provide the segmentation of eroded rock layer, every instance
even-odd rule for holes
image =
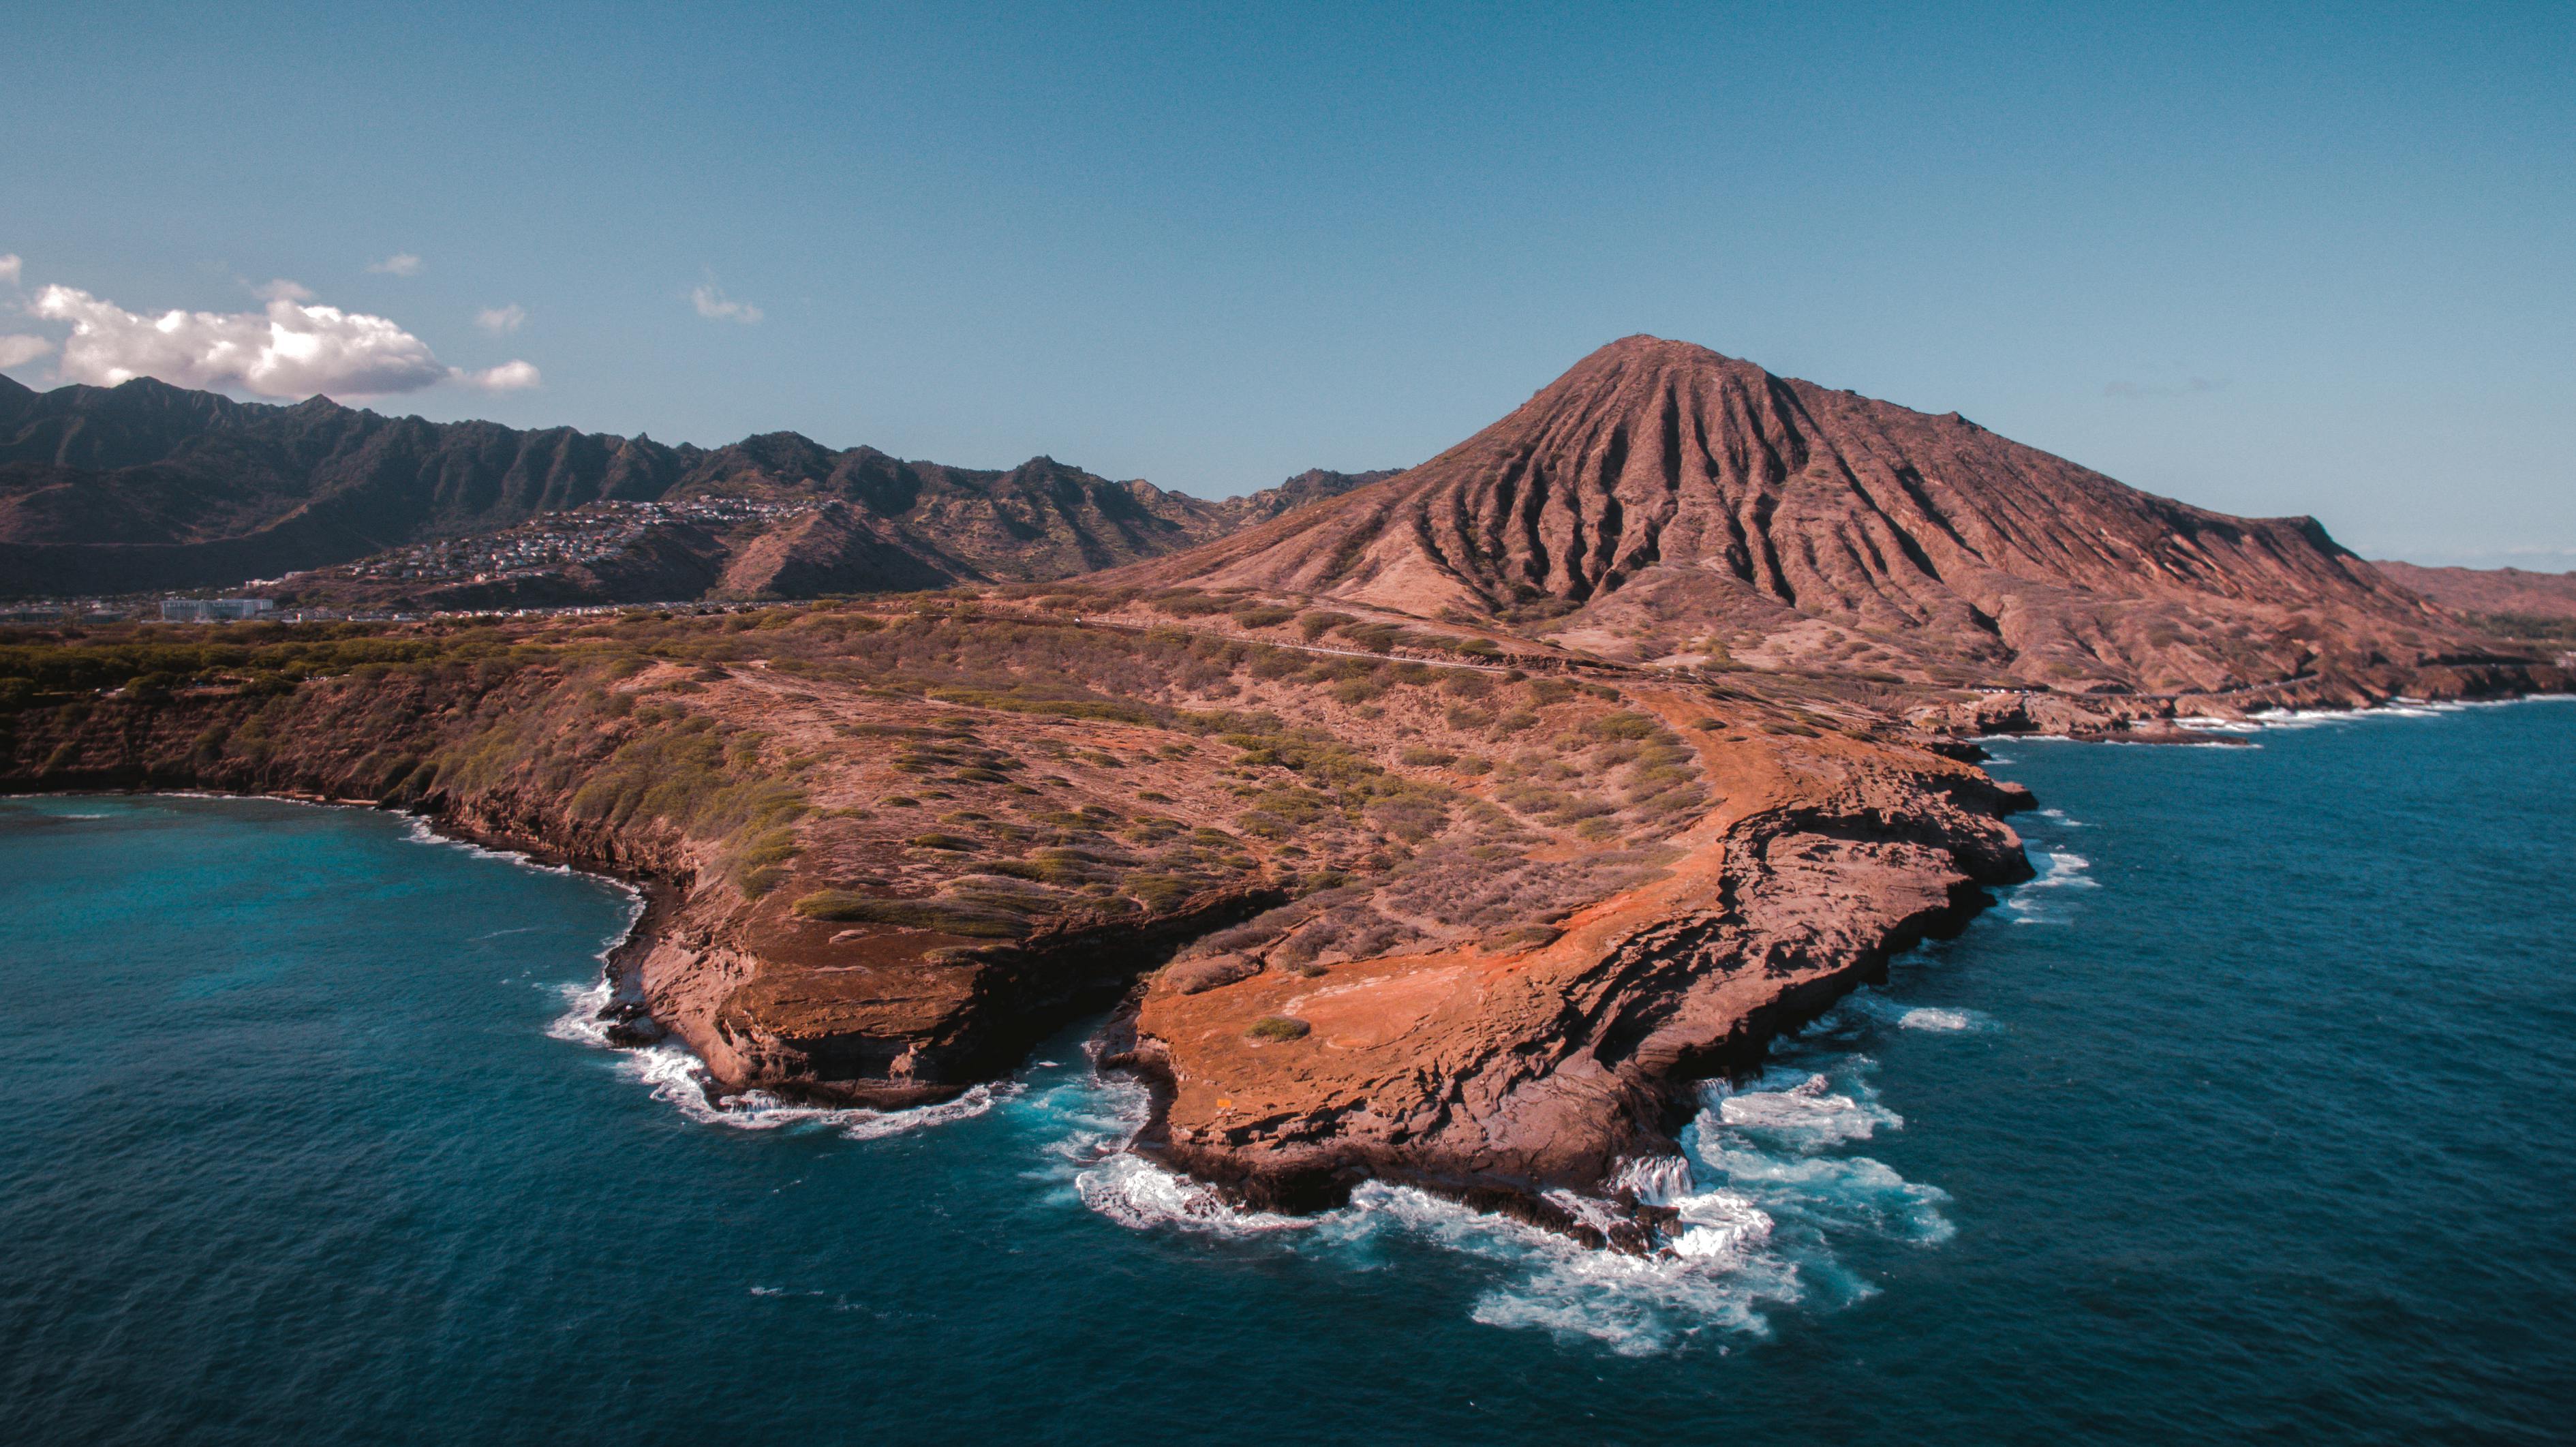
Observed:
[[[1787,378],[1691,344],[1637,336],[1605,346],[1495,425],[1398,478],[1137,571],[1134,577],[1330,596],[1430,617],[1448,613],[1545,623],[1553,636],[1610,656],[1885,670],[1926,681],[2030,683],[2069,689],[2206,690],[2330,671],[2381,676],[2469,645],[2444,617],[2333,542],[2312,518],[2240,519],[2153,496],[1950,415],[1936,416]]]
[[[1393,1176],[1467,1194],[1496,1189],[1529,1195],[1563,1182],[1595,1183],[1614,1176],[1622,1161],[1671,1151],[1663,1124],[1681,1083],[1751,1061],[1773,1031],[1821,1010],[1912,937],[1964,917],[1980,887],[2028,877],[2016,838],[1999,817],[2028,797],[1934,755],[1850,741],[1725,738],[1700,745],[1719,806],[1670,841],[1671,862],[1624,889],[1545,912],[1523,936],[1432,942],[1324,971],[1257,965],[1212,982],[1186,958],[1154,979],[1137,1016],[1132,1058],[1163,1083],[1162,1149],[1172,1162],[1271,1206],[1325,1205],[1367,1176]],[[1698,707],[1667,696],[1663,707],[1690,714]],[[1266,944],[1277,957],[1296,935]]]

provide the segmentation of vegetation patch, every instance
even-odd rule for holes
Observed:
[[[845,891],[822,891],[799,898],[791,908],[800,917],[816,921],[870,923],[980,938],[1019,938],[1030,932],[1028,922],[1014,913],[965,903],[926,899],[902,899],[863,895]]]

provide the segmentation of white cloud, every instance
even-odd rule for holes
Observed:
[[[514,303],[500,307],[479,310],[474,323],[481,329],[494,335],[504,335],[515,331],[524,323],[527,314],[521,306]]]
[[[275,279],[263,286],[253,289],[253,294],[263,300],[273,302],[282,300],[297,302],[311,301],[315,295],[311,290],[291,280]]]
[[[418,275],[422,269],[423,261],[417,254],[398,253],[368,265],[366,269],[372,273],[409,277]]]
[[[14,287],[20,283],[22,268],[22,259],[14,253],[0,255],[0,282]]]
[[[454,370],[451,375],[462,384],[492,391],[509,391],[533,388],[542,384],[538,368],[523,360],[515,360],[480,372],[468,372],[461,369]]]
[[[18,334],[14,335],[0,335],[0,370],[19,367],[53,351],[53,343],[44,337]]]
[[[698,314],[708,319],[729,320],[748,325],[760,322],[765,315],[758,306],[727,299],[721,289],[711,284],[697,286],[691,293],[691,300]]]
[[[537,385],[537,369],[519,360],[475,374],[441,365],[424,342],[386,318],[310,303],[302,288],[287,283],[269,287],[271,299],[263,312],[229,313],[170,311],[154,317],[133,313],[83,291],[58,285],[42,288],[29,310],[38,317],[72,325],[58,367],[63,380],[111,386],[145,375],[180,386],[236,390],[272,397],[299,398],[318,393],[347,396],[409,392],[450,380],[493,390]]]

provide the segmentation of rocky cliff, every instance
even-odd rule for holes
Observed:
[[[1626,887],[1539,908],[1518,927],[1473,940],[1431,941],[1324,972],[1258,967],[1214,988],[1189,959],[1156,977],[1141,1001],[1129,1057],[1161,1084],[1154,1145],[1173,1163],[1270,1206],[1329,1205],[1370,1176],[1409,1180],[1457,1194],[1510,1193],[1531,1209],[1551,1186],[1616,1182],[1626,1166],[1676,1151],[1668,1132],[1685,1083],[1753,1063],[1773,1033],[1820,1011],[1920,934],[1962,921],[1990,886],[2029,877],[2015,837],[1999,817],[2030,799],[1938,756],[1840,740],[1710,735],[1688,726],[1720,804],[1666,842],[1668,861]],[[1655,694],[1658,708],[1707,721],[1701,704]]]
[[[1398,1177],[1642,1250],[1656,1225],[1636,1175],[1665,1168],[1682,1087],[1751,1061],[1764,1042],[2028,870],[2004,817],[2029,799],[1976,771],[1958,735],[2000,729],[2104,734],[2180,713],[2567,686],[2563,672],[2488,644],[2299,520],[2240,521],[2148,496],[1975,427],[1789,381],[1695,347],[1639,338],[1605,348],[1495,427],[1411,472],[1356,486],[1313,475],[1239,511],[1278,514],[1190,551],[1093,575],[859,604],[376,627],[68,628],[0,643],[0,788],[205,787],[380,801],[649,883],[655,906],[620,962],[613,1016],[624,1039],[672,1033],[705,1060],[720,1098],[752,1090],[889,1106],[931,1101],[1007,1071],[1044,1034],[1125,997],[1113,1057],[1156,1083],[1146,1148],[1246,1199],[1299,1209],[1336,1199],[1363,1176]],[[778,436],[687,459],[687,486],[814,500],[759,536],[671,554],[745,592],[838,587],[859,550],[955,576],[1003,553],[1030,579],[1128,549],[1169,495],[1094,487],[1047,462],[975,479]],[[103,444],[60,428],[59,455]]]
[[[872,611],[845,605],[605,622],[530,620],[495,626],[73,631],[0,646],[0,788],[195,787],[380,803],[431,814],[446,828],[638,880],[654,906],[620,963],[612,1020],[624,1040],[674,1034],[706,1062],[720,1096],[751,1090],[890,1107],[935,1100],[1010,1070],[1034,1042],[1146,978],[1126,1058],[1166,1083],[1159,1135],[1171,1159],[1258,1200],[1323,1201],[1367,1171],[1531,1203],[1548,1188],[1593,1188],[1662,1141],[1661,1106],[1683,1082],[1748,1058],[1771,1028],[1830,1001],[1911,934],[1944,923],[2023,867],[2000,814],[2023,802],[1966,766],[1783,703],[1662,683],[1523,676],[1495,665],[1347,657],[1167,629],[1125,630],[999,600]]]

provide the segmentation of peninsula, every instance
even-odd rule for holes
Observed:
[[[1310,1210],[1371,1176],[1409,1181],[1634,1250],[1656,1245],[1650,1173],[1692,1082],[1753,1062],[1767,1041],[2029,872],[2007,817],[2032,801],[1974,766],[1985,732],[2189,739],[2181,721],[2272,709],[2567,688],[2551,654],[2435,605],[2338,546],[2313,519],[2238,520],[2146,494],[1978,427],[1805,383],[1687,344],[1639,336],[1605,346],[1487,430],[1398,475],[1317,474],[1260,504],[1169,506],[1187,546],[1122,547],[1015,576],[983,527],[1010,483],[920,473],[909,495],[871,490],[891,460],[738,467],[691,461],[690,498],[806,511],[802,524],[954,561],[935,591],[388,623],[17,629],[0,640],[0,786],[19,791],[182,787],[291,795],[416,810],[446,829],[636,880],[651,903],[613,965],[619,1037],[685,1042],[723,1088],[897,1107],[939,1100],[1012,1070],[1036,1041],[1089,1012],[1115,1009],[1106,1059],[1156,1086],[1145,1149],[1253,1204]],[[1091,483],[1045,484],[1074,511],[1100,505]],[[733,546],[715,575],[795,546]],[[143,566],[93,548],[76,567]]]

